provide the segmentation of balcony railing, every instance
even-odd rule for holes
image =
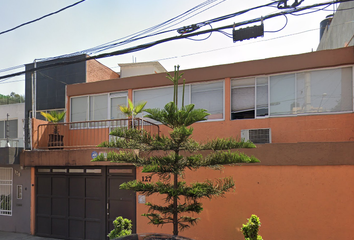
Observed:
[[[90,121],[77,122],[59,123],[55,124],[51,123],[38,125],[37,130],[37,134],[34,133],[33,138],[33,149],[76,149],[96,147],[102,142],[111,140],[113,138],[108,134],[116,128],[124,127],[125,128],[129,128],[133,127],[140,130],[144,129],[152,134],[159,134],[159,126],[155,124],[137,117],[132,124],[132,119],[116,119],[112,120]]]

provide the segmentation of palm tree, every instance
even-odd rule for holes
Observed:
[[[134,117],[138,114],[142,112],[147,102],[141,102],[136,105],[134,105],[132,101],[129,98],[128,100],[128,106],[119,106],[120,109],[122,113],[129,117],[132,117],[132,126],[134,129]]]
[[[48,122],[51,122],[55,124],[54,127],[54,134],[58,134],[58,127],[56,123],[57,123],[64,119],[66,113],[65,111],[61,112],[54,111],[50,111],[49,113],[44,112],[40,112],[40,114],[44,117],[45,117]]]

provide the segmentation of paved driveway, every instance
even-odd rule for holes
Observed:
[[[59,239],[50,238],[40,237],[27,234],[17,233],[8,232],[4,232],[0,231],[0,239],[3,240],[57,240]]]

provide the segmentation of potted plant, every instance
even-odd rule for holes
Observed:
[[[49,134],[48,147],[50,149],[63,149],[63,138],[64,136],[59,134],[58,128],[58,124],[57,123],[64,119],[66,111],[62,112],[52,111],[48,113],[44,112],[41,112],[41,115],[45,117],[47,121],[54,124],[54,129],[53,133]]]

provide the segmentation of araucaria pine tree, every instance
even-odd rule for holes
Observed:
[[[172,77],[169,73],[167,77],[174,83],[173,101],[166,104],[164,109],[149,109],[143,110],[148,113],[145,117],[155,120],[170,128],[169,136],[152,135],[148,132],[132,128],[117,128],[109,134],[118,137],[114,141],[102,143],[99,147],[108,147],[126,149],[137,149],[141,152],[149,152],[149,157],[141,157],[133,151],[108,152],[106,159],[102,154],[93,161],[101,161],[105,160],[122,163],[131,163],[142,168],[142,172],[158,176],[159,181],[148,183],[134,180],[120,185],[120,189],[132,190],[146,195],[159,194],[164,196],[165,202],[164,206],[146,203],[149,208],[148,213],[143,214],[155,225],[161,225],[169,223],[173,223],[173,234],[177,236],[179,231],[196,224],[198,218],[190,216],[194,213],[199,214],[203,209],[201,199],[222,196],[236,186],[231,177],[188,184],[183,180],[186,169],[195,170],[202,167],[210,167],[218,170],[223,165],[229,165],[239,163],[247,163],[260,162],[254,156],[250,157],[242,153],[229,151],[235,148],[255,148],[254,144],[250,142],[240,141],[233,139],[216,139],[203,144],[199,144],[191,138],[193,130],[190,126],[197,122],[206,120],[209,114],[203,109],[195,109],[193,104],[183,105],[185,80],[183,80],[183,89],[181,107],[178,107],[178,84],[183,74],[179,74],[179,66],[177,66]],[[211,154],[204,156],[200,153],[204,150],[213,150]],[[154,155],[154,151],[164,151],[165,154]],[[188,152],[187,156],[183,155]]]

